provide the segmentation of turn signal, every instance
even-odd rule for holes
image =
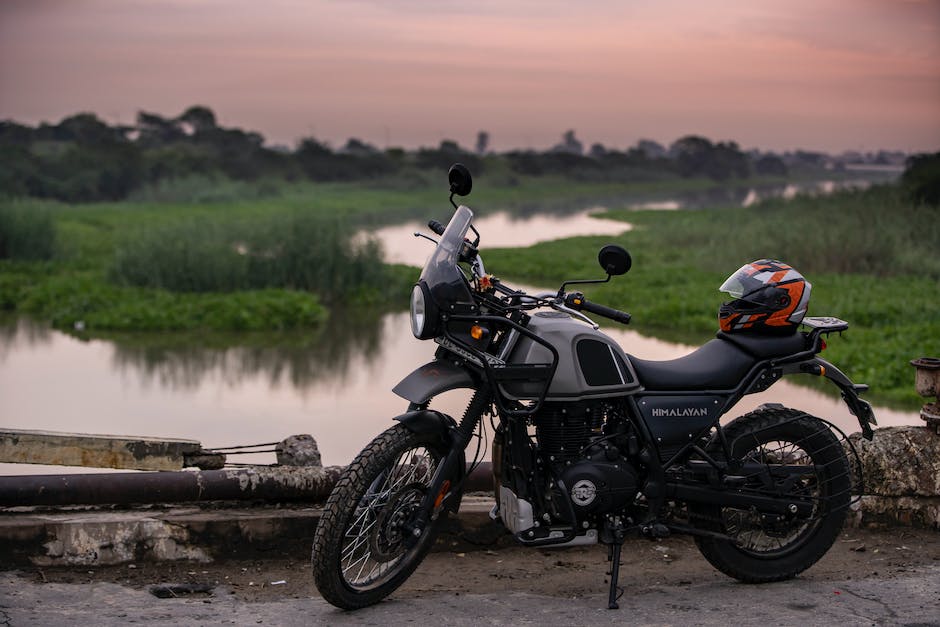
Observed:
[[[478,340],[484,339],[488,334],[488,330],[478,325],[473,325],[470,330],[470,334],[473,339]]]

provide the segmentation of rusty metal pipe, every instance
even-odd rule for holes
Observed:
[[[170,472],[0,476],[0,507],[77,505],[165,503],[236,500],[289,501],[321,501],[328,497],[344,466],[316,467],[258,466],[258,467],[190,472]],[[486,461],[472,473],[465,486],[465,491],[488,491],[492,489],[492,466]]]

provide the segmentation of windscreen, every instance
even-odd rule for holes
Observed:
[[[420,278],[427,284],[432,297],[439,308],[444,311],[449,310],[451,305],[472,305],[473,301],[465,277],[456,264],[473,216],[472,210],[465,206],[459,206],[447,226],[434,252],[427,261]]]

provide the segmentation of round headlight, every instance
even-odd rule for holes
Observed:
[[[423,281],[415,285],[412,292],[410,309],[412,332],[416,338],[424,340],[434,337],[437,333],[438,319],[438,311],[428,289],[427,285]]]
[[[413,334],[416,338],[421,339],[423,334],[427,319],[426,303],[424,293],[420,284],[414,286],[411,297],[411,304],[410,308],[411,314],[411,325]]]

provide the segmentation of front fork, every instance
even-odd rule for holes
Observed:
[[[466,474],[464,451],[468,445],[484,413],[491,401],[491,395],[488,389],[478,389],[471,399],[459,425],[450,427],[446,432],[446,437],[449,444],[448,452],[437,469],[414,517],[405,527],[410,536],[410,543],[415,543],[425,531],[428,525],[434,520],[446,500],[457,498],[462,494],[463,484]],[[425,404],[414,409],[423,409],[428,406]]]

